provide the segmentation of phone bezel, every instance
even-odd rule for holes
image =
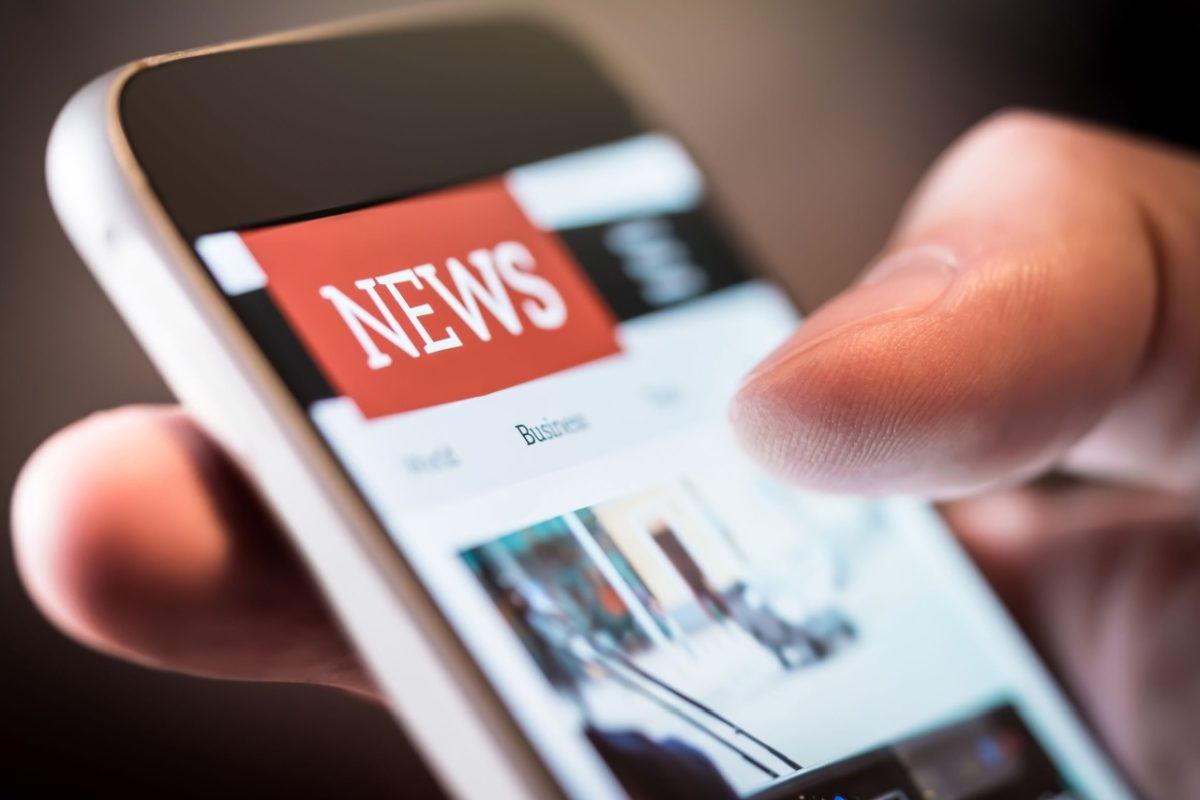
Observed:
[[[127,77],[119,91],[117,112],[129,148],[180,234],[189,242],[203,234],[327,215],[497,175],[513,167],[644,133],[631,106],[582,50],[539,20],[507,14],[467,17],[450,22],[372,27],[351,34],[298,38],[148,61]]]

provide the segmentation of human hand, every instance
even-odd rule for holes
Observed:
[[[977,497],[945,505],[945,514],[1016,613],[1050,657],[1138,785],[1154,798],[1200,797],[1200,767],[1193,746],[1200,732],[1200,550],[1196,498],[1200,481],[1200,159],[1118,135],[1030,114],[1008,114],[986,122],[950,150],[916,192],[882,258],[860,282],[822,309],[747,379],[733,407],[733,421],[745,446],[786,479],[836,491],[912,491],[946,498]],[[1013,488],[1053,468],[1092,481]]]
[[[1012,485],[1054,466],[1135,486],[1080,485],[1068,490],[1010,489],[947,505],[947,514],[1007,599],[1056,661],[1134,777],[1158,798],[1200,794],[1200,773],[1187,746],[1200,728],[1199,644],[1191,644],[1200,616],[1200,556],[1191,495],[1200,483],[1200,411],[1197,407],[1200,319],[1187,305],[1200,286],[1200,165],[1186,156],[1060,122],[1020,115],[996,119],[965,138],[938,166],[912,203],[880,267],[821,312],[748,380],[735,403],[733,421],[752,452],[793,481],[845,491],[923,491],[951,497]],[[234,466],[179,410],[137,407],[93,417],[59,434],[40,450],[23,473],[13,506],[21,572],[38,604],[66,631],[97,648],[147,664],[213,676],[326,683],[375,697],[374,689],[276,527]]]

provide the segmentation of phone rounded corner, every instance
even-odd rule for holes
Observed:
[[[70,96],[54,120],[47,138],[44,160],[44,170],[47,192],[53,211],[73,243],[86,257],[97,244],[112,235],[114,206],[110,201],[118,183],[126,182],[118,152],[119,145],[112,137],[113,125],[120,122],[113,119],[113,98],[138,67],[135,63],[109,71],[91,80]]]

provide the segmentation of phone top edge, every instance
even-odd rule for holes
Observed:
[[[623,138],[645,130],[645,124],[593,57],[557,19],[540,14],[493,11],[485,15],[455,15],[437,25],[425,14],[411,27],[392,17],[387,28],[354,27],[352,36],[306,34],[268,38],[269,47],[233,45],[137,65],[121,82],[114,108],[126,143],[177,228],[191,241],[203,234],[244,228],[489,177],[518,165]]]
[[[551,13],[528,6],[501,9],[477,2],[451,0],[434,8],[427,5],[421,5],[362,13],[352,16],[303,25],[285,30],[233,39],[227,42],[182,49],[140,58],[128,64],[139,71],[181,60],[202,57],[240,50],[269,47],[326,39],[385,33],[390,30],[428,25],[456,24],[465,21],[466,14],[477,14],[486,19],[527,19],[545,22],[550,21]]]

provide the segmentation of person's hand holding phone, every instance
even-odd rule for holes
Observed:
[[[1007,114],[982,124],[945,155],[912,200],[885,254],[861,281],[812,316],[790,341],[750,375],[734,403],[732,420],[749,450],[793,482],[836,491],[929,493],[949,500],[944,513],[1035,639],[1045,647],[1135,780],[1155,798],[1200,794],[1200,771],[1189,746],[1200,731],[1200,643],[1200,537],[1195,516],[1200,466],[1200,318],[1191,307],[1200,290],[1200,163],[1192,155],[1032,114]],[[35,599],[64,630],[94,647],[154,666],[225,677],[325,683],[373,696],[373,688],[277,528],[235,467],[180,410],[133,407],[92,417],[55,436],[31,459],[16,490],[14,528],[21,571]],[[1052,468],[1087,479],[1018,486]]]
[[[1096,129],[1026,113],[996,116],[966,136],[941,159],[910,202],[884,254],[857,284],[817,313],[748,379],[734,404],[733,419],[744,444],[777,472],[802,484],[839,491],[914,492],[950,499],[944,513],[1035,640],[1043,645],[1134,779],[1155,798],[1176,798],[1200,794],[1200,768],[1187,745],[1200,731],[1200,537],[1196,517],[1200,472],[1200,238],[1200,163],[1194,157]],[[1019,486],[1053,469],[1077,478]]]

